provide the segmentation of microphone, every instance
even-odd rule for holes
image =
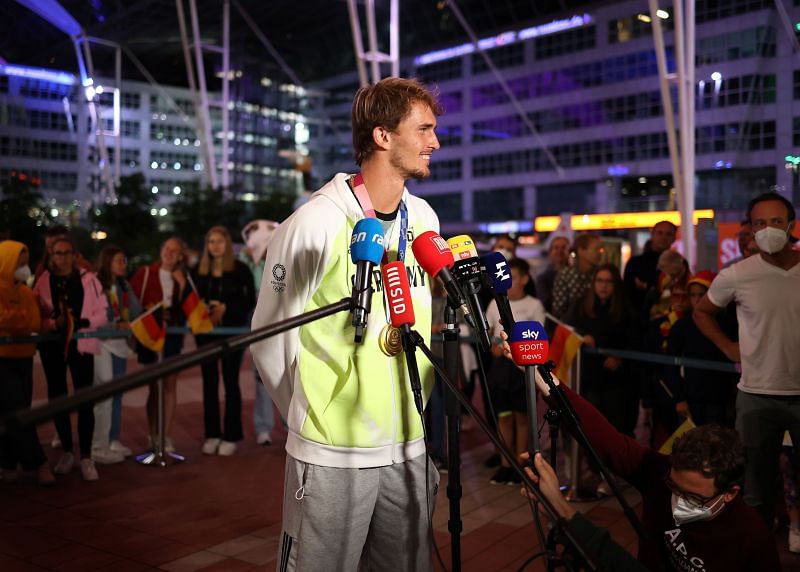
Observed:
[[[515,323],[507,292],[512,287],[512,277],[505,257],[500,252],[491,252],[480,257],[481,265],[485,279],[484,283],[493,291],[495,301],[497,305],[504,331],[507,333],[513,331]]]
[[[522,321],[516,323],[508,340],[513,360],[518,366],[524,366],[525,372],[526,397],[529,432],[528,451],[532,460],[536,452],[540,452],[540,447],[537,423],[535,370],[533,366],[543,364],[547,362],[549,350],[549,343],[546,332],[541,323],[534,321]]]
[[[454,264],[453,255],[448,244],[440,235],[433,231],[426,231],[418,236],[412,243],[412,250],[417,261],[426,273],[441,280],[445,288],[451,308],[462,310],[468,322],[472,319],[461,289],[450,271]]]
[[[482,311],[478,295],[482,286],[480,261],[473,241],[467,234],[450,238],[447,242],[453,254],[455,260],[453,268],[454,273],[465,294],[465,299],[473,318],[470,324],[473,328],[482,351],[489,351],[491,347],[491,340],[489,336],[489,327],[485,315]]]
[[[414,343],[411,334],[415,319],[408,276],[405,265],[401,260],[383,265],[382,272],[383,286],[387,296],[391,326],[400,329],[406,362],[406,366],[416,409],[421,416],[423,409],[422,386],[416,359]]]
[[[365,218],[358,221],[355,226],[351,237],[350,248],[351,261],[356,265],[356,272],[352,292],[352,299],[353,303],[351,323],[355,329],[354,343],[362,343],[370,311],[373,292],[372,283],[372,272],[375,265],[380,263],[384,253],[384,239],[383,228],[380,222],[374,218]]]

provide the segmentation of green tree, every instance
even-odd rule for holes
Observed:
[[[11,239],[24,243],[28,246],[32,263],[40,259],[43,253],[43,232],[52,220],[49,209],[38,191],[31,183],[30,179],[13,177],[3,188],[0,203],[0,240]]]
[[[116,189],[117,200],[115,204],[105,204],[97,206],[91,217],[94,227],[99,231],[104,231],[108,237],[97,246],[110,243],[118,245],[131,257],[142,257],[150,259],[157,255],[158,247],[162,237],[159,232],[157,219],[150,212],[155,200],[146,185],[144,176],[140,173],[120,178],[120,183]]]
[[[175,233],[183,238],[191,246],[197,248],[202,247],[205,234],[211,227],[221,225],[229,229],[233,237],[237,237],[243,222],[245,210],[242,202],[234,198],[227,196],[222,191],[209,188],[203,188],[197,191],[192,191],[182,194],[180,200],[172,204],[171,211],[171,219]]]

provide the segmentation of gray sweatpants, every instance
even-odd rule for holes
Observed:
[[[800,397],[750,394],[740,390],[737,395],[736,408],[736,429],[742,439],[747,460],[744,493],[745,502],[758,511],[769,527],[773,526],[776,498],[776,482],[778,474],[778,460],[785,432],[789,430],[795,450],[800,452]]]
[[[404,463],[374,468],[355,469],[327,467],[301,462],[288,455],[286,459],[283,506],[283,533],[278,549],[277,571],[286,571],[352,571],[385,570],[426,572],[432,570],[432,549],[429,526],[438,489],[439,475],[433,463],[429,463],[427,497],[425,482],[427,456],[423,454]]]

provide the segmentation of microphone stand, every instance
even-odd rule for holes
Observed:
[[[412,332],[410,324],[405,324],[401,326],[401,340],[406,362],[406,366],[412,391],[416,409],[419,415],[423,416],[423,402],[421,381],[415,353],[416,347],[412,340]]]
[[[603,464],[598,454],[591,444],[582,427],[574,409],[564,393],[560,385],[556,386],[551,373],[555,365],[551,360],[545,364],[537,366],[540,374],[550,390],[550,394],[555,403],[554,407],[563,418],[570,424],[574,437],[588,454],[590,461],[605,479],[632,526],[641,540],[646,539],[647,535],[639,519],[621,493],[616,483],[612,478],[608,470]]]
[[[463,524],[461,519],[460,500],[462,496],[460,469],[460,438],[461,406],[458,400],[458,391],[453,382],[447,382],[444,388],[444,402],[447,430],[448,475],[447,495],[449,502],[449,513],[448,528],[451,538],[451,565],[454,572],[459,572],[461,564],[461,545],[460,540]],[[443,338],[443,349],[444,373],[440,372],[441,377],[446,377],[450,380],[458,380],[460,352],[459,345],[460,330],[457,321],[455,309],[448,303],[445,308],[444,319],[445,326],[441,331]],[[432,356],[427,356],[430,361]]]
[[[464,409],[471,414],[477,423],[520,476],[524,484],[542,506],[547,514],[561,529],[579,558],[584,562],[588,570],[598,570],[597,566],[584,547],[582,542],[576,537],[572,528],[568,521],[558,515],[549,500],[542,495],[527,475],[517,460],[494,431],[492,431],[486,422],[477,412],[467,397],[458,390],[453,380],[439,364],[419,333],[409,328],[408,341],[419,348],[439,374],[451,394]],[[459,546],[459,560],[453,559],[451,564],[454,571],[460,570],[460,543]],[[448,474],[448,482],[454,475]],[[453,443],[448,442],[448,450]],[[460,483],[457,489],[460,496]],[[451,508],[454,501],[451,497]],[[457,509],[460,519],[460,509]],[[451,535],[455,532],[451,528]],[[448,496],[450,484],[448,484]],[[456,432],[456,443],[458,437]],[[451,317],[446,313],[447,318]]]

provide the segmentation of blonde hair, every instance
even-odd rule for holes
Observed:
[[[209,252],[208,245],[209,238],[213,234],[219,234],[225,239],[225,250],[222,257],[222,266],[223,272],[229,272],[233,271],[235,264],[235,260],[233,252],[232,238],[227,228],[220,226],[214,226],[205,234],[203,253],[199,261],[197,273],[203,277],[211,273],[211,256]]]

